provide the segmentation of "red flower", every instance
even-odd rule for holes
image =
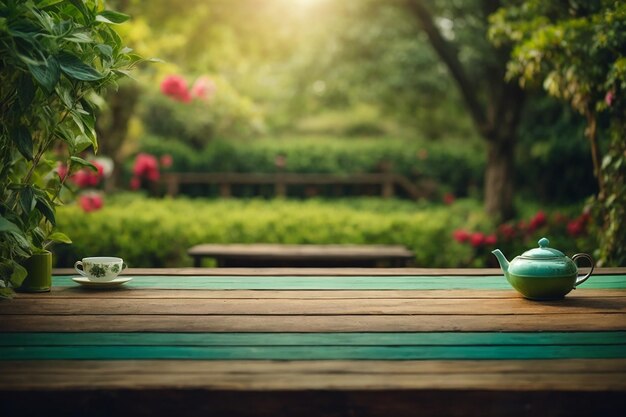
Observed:
[[[576,219],[571,221],[567,224],[567,230],[570,235],[574,237],[579,236],[584,230],[584,226],[580,219]]]
[[[467,231],[460,229],[453,231],[453,237],[457,242],[462,243],[466,242],[470,239],[470,235]]]
[[[450,193],[445,193],[443,197],[443,200],[444,204],[449,205],[450,205],[455,202],[455,198],[454,194]]]
[[[474,247],[476,248],[482,246],[485,242],[485,237],[484,233],[476,232],[471,234],[470,239],[470,244]]]
[[[137,155],[133,169],[134,176],[137,177],[146,179],[150,181],[158,181],[160,177],[158,162],[155,156],[149,154],[141,153]]]
[[[97,169],[97,173],[88,168],[84,168],[78,171],[71,176],[72,181],[77,185],[82,188],[90,187],[94,187],[98,185],[100,181],[103,176],[104,171],[104,167],[100,163],[96,162],[91,162]]]
[[[199,77],[195,82],[190,91],[192,97],[201,99],[208,100],[213,96],[216,90],[216,86],[214,82],[210,78],[206,77]]]
[[[608,107],[609,105],[609,108],[612,104],[614,99],[614,94],[612,91],[608,91],[605,96],[605,101]]]
[[[574,237],[578,236],[584,233],[591,218],[590,214],[587,211],[575,219],[571,221],[567,224],[567,230],[570,235]]]
[[[489,246],[494,245],[497,243],[497,237],[495,234],[491,234],[484,237],[484,244]]]
[[[168,75],[162,82],[160,86],[162,93],[176,100],[187,103],[187,102],[191,101],[191,95],[188,89],[186,80],[182,77],[178,75]]]
[[[64,181],[68,173],[68,168],[66,165],[62,164],[60,164],[59,166],[58,164],[56,171],[59,176],[61,181]]]
[[[103,204],[103,200],[101,196],[97,194],[86,194],[79,197],[79,203],[82,209],[86,212],[90,212],[98,210],[102,208]]]
[[[513,225],[506,223],[502,224],[498,227],[499,234],[500,233],[506,240],[510,240],[514,238],[516,233],[515,227]]]
[[[164,168],[168,168],[172,166],[173,162],[173,159],[171,155],[169,154],[165,154],[161,156],[159,161],[161,166]]]
[[[141,181],[139,177],[133,176],[130,181],[130,185],[131,189],[135,190],[139,189],[141,185]]]
[[[529,231],[533,231],[539,228],[547,223],[547,218],[544,212],[540,211],[536,213],[536,215],[530,220],[529,225]]]

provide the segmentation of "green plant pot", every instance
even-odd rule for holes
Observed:
[[[34,254],[26,260],[22,264],[27,271],[27,275],[19,288],[17,288],[17,291],[22,292],[49,292],[51,287],[52,275],[52,253],[48,251],[44,251],[46,252]]]

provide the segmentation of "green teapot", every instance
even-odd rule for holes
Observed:
[[[513,259],[510,263],[499,249],[491,251],[497,258],[506,278],[511,285],[526,298],[534,300],[550,300],[563,298],[567,294],[588,279],[591,275],[595,265],[590,255],[584,253],[576,254],[570,259],[558,250],[548,247],[549,239],[543,238],[538,241],[539,247],[527,251]],[[578,268],[576,262],[578,258],[585,258],[590,262],[591,270],[584,277],[578,277]]]

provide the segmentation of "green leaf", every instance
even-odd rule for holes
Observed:
[[[56,225],[56,221],[54,211],[52,207],[46,197],[36,196],[36,207],[45,218],[54,226]]]
[[[50,56],[45,62],[33,63],[27,63],[30,72],[37,82],[49,93],[53,91],[60,78],[60,71],[59,64],[56,58]]]
[[[34,195],[31,187],[27,186],[20,191],[20,204],[22,208],[25,213],[29,213],[35,205]]]
[[[71,116],[74,121],[76,125],[83,134],[84,138],[85,138],[90,142],[84,147],[91,145],[97,154],[98,146],[95,129],[95,119],[90,115],[83,115],[76,112],[72,112]],[[79,137],[76,137],[75,143],[79,143]]]
[[[22,232],[19,227],[10,221],[0,215],[0,232],[6,232],[13,233],[22,234]]]
[[[13,298],[14,294],[14,292],[11,288],[1,287],[0,288],[0,298],[3,298],[8,299]]]
[[[85,5],[83,1],[84,0],[70,0],[70,3],[79,10],[84,17],[87,22],[91,21],[91,14]]]
[[[20,286],[26,277],[27,275],[27,270],[21,265],[15,262],[13,262],[13,271],[9,280],[13,287],[16,288]]]
[[[113,54],[113,48],[109,45],[103,44],[99,44],[95,46],[102,56],[106,57],[107,59],[111,59]]]
[[[33,143],[31,135],[29,130],[24,126],[20,126],[10,130],[10,134],[12,139],[16,145],[20,153],[28,160],[33,160]]]
[[[27,109],[30,105],[35,95],[35,87],[33,82],[32,77],[27,74],[22,74],[19,79],[17,87],[18,94],[20,105],[23,110]]]
[[[74,162],[80,165],[88,168],[95,172],[99,172],[96,166],[90,162],[76,156],[71,156],[70,158],[72,162]]]
[[[96,21],[113,24],[119,24],[127,21],[131,18],[128,15],[121,13],[113,11],[101,11],[96,17]]]
[[[93,43],[94,41],[89,35],[89,34],[82,32],[75,32],[70,35],[71,36],[64,37],[64,40],[76,43]]]
[[[55,242],[70,244],[72,243],[72,240],[66,235],[60,232],[54,232],[48,236],[48,240]]]
[[[88,148],[88,147],[93,145],[92,141],[86,136],[82,134],[75,136],[75,137],[73,141],[73,145],[75,152],[81,152]]]
[[[69,77],[82,81],[96,81],[105,77],[94,68],[86,64],[75,55],[65,52],[59,53],[59,62],[61,70]]]

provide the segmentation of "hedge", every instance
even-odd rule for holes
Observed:
[[[173,157],[172,171],[185,172],[253,172],[270,173],[277,172],[276,159],[279,154],[285,157],[284,172],[301,173],[322,173],[337,174],[381,172],[381,161],[389,164],[391,170],[417,181],[425,180],[437,182],[443,190],[459,196],[466,196],[473,190],[482,188],[485,159],[483,150],[472,144],[437,142],[414,141],[389,138],[351,138],[305,137],[278,139],[258,139],[254,140],[212,141],[202,149],[193,149],[177,140],[153,136],[145,136],[140,145],[142,151],[158,155],[169,154]]]
[[[104,209],[86,214],[74,205],[59,207],[57,215],[58,228],[72,237],[73,245],[59,245],[54,248],[56,266],[68,267],[85,256],[122,256],[132,267],[178,267],[191,265],[191,259],[185,254],[188,248],[199,243],[225,243],[356,244],[403,244],[415,253],[416,265],[423,267],[454,267],[469,256],[471,249],[464,246],[452,244],[452,232],[457,228],[486,228],[489,223],[478,204],[469,200],[457,202],[451,206],[418,204],[408,201],[359,198],[335,201],[313,200],[270,200],[150,199],[127,195],[107,199]]]

